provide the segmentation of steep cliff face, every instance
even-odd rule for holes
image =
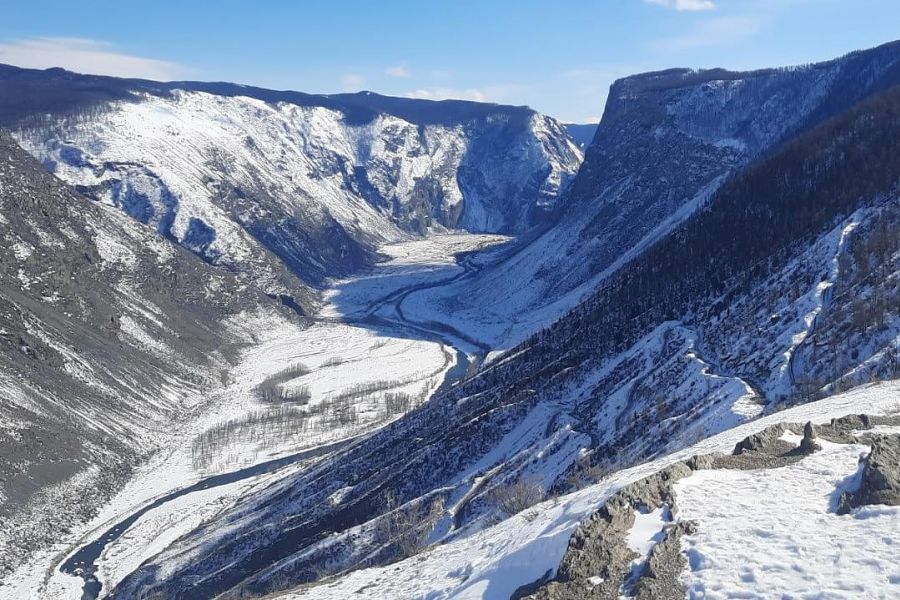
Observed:
[[[828,119],[860,99],[900,83],[900,44],[891,44],[824,63],[796,68],[748,72],[672,70],[628,77],[612,85],[607,106],[592,145],[586,150],[584,163],[559,208],[559,221],[536,239],[525,240],[509,249],[508,257],[451,290],[421,295],[409,304],[424,317],[443,311],[457,314],[459,327],[472,322],[471,333],[502,349],[512,347],[536,329],[561,316],[603,280],[700,209],[728,178],[745,166],[768,155],[797,132]]]
[[[34,114],[10,118],[19,141],[56,174],[90,196],[117,207],[214,263],[271,278],[265,251],[272,251],[290,270],[306,282],[319,286],[326,277],[344,275],[371,261],[376,245],[433,230],[459,228],[477,232],[519,233],[544,220],[576,172],[583,155],[560,123],[526,108],[462,102],[432,102],[383,97],[368,93],[337,96],[313,96],[218,84],[164,84],[94,77],[112,99],[93,95],[44,116],[38,112],[42,95],[21,82],[29,78],[51,78],[54,94],[82,90],[84,76],[43,72],[7,73],[0,84],[9,90],[36,94]],[[9,115],[18,115],[13,107],[4,107]]]
[[[57,539],[61,531],[100,506],[122,480],[135,460],[154,450],[220,381],[220,376],[237,356],[237,344],[249,342],[253,334],[241,324],[263,315],[279,323],[289,314],[251,286],[248,277],[217,269],[118,212],[79,195],[51,175],[5,133],[0,133],[0,236],[5,242],[0,264],[0,454],[0,574],[28,550]]]

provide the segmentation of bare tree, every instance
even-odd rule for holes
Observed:
[[[599,464],[592,464],[591,454],[584,454],[573,466],[566,480],[570,488],[578,490],[590,485],[597,483],[609,475],[610,469]]]
[[[412,556],[420,552],[427,544],[427,539],[436,523],[444,512],[444,502],[443,497],[438,497],[428,506],[420,498],[406,505],[401,506],[396,494],[392,489],[385,493],[384,506],[385,513],[381,523],[381,536],[384,540],[396,545],[402,558]]]

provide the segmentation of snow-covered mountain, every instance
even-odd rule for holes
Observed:
[[[755,534],[746,505],[729,500],[767,489],[766,531],[830,535],[845,526],[854,533],[850,567],[874,574],[890,565],[894,540],[882,535],[867,562],[859,557],[863,538],[896,522],[897,510],[871,506],[900,503],[897,383],[900,366],[900,43],[815,65],[747,73],[670,70],[617,81],[584,162],[570,183],[581,153],[559,124],[528,109],[463,102],[418,102],[367,94],[316,96],[223,84],[159,83],[0,68],[0,98],[0,118],[40,163],[6,137],[0,138],[0,229],[10,248],[0,264],[3,398],[0,445],[4,452],[1,557],[14,559],[104,502],[143,452],[170,443],[97,517],[48,550],[50,564],[25,564],[12,588],[52,598],[236,598],[286,592],[298,597],[658,598],[716,589],[772,591],[756,580],[775,561],[796,566],[794,538]],[[821,544],[809,553],[816,570],[777,581],[797,592],[836,561]],[[317,308],[312,286],[333,285],[320,299],[331,303],[311,319],[294,314]],[[876,596],[897,583],[890,574],[855,589]],[[516,237],[435,234],[448,228],[521,234]],[[799,485],[790,513],[774,500]],[[41,164],[99,202],[92,202],[40,168]],[[357,275],[379,252],[388,259]]]
[[[545,307],[540,294],[559,299],[560,313],[581,297],[575,308],[466,379],[385,428],[264,489],[258,490],[169,546],[122,581],[116,591],[124,597],[139,591],[182,597],[234,597],[271,592],[395,560],[431,544],[478,544],[510,531],[494,524],[514,511],[511,499],[534,501],[548,491],[565,494],[618,470],[673,452],[764,415],[877,380],[900,378],[900,239],[899,166],[895,150],[900,128],[900,47],[895,45],[810,67],[748,74],[668,72],[631,78],[615,86],[604,119],[555,227],[511,246],[466,259],[473,275],[405,295],[398,305],[407,317],[451,325],[476,337],[485,323],[474,303],[504,326],[512,308]],[[530,571],[517,582],[476,580],[470,594],[511,593],[545,574]],[[562,526],[556,518],[541,520],[526,541],[568,531],[590,511],[584,507]],[[546,323],[550,310],[496,332],[497,340],[526,334],[516,326]],[[511,550],[503,565],[530,563],[532,554]],[[841,466],[828,476],[842,474],[852,449],[832,449]],[[523,595],[555,582],[553,564],[548,574]],[[446,573],[465,583],[476,568]],[[426,301],[432,291],[448,305]],[[506,251],[510,256],[496,267],[491,263]]]
[[[583,156],[559,123],[527,108],[452,101],[434,102],[389,98],[366,93],[325,97],[223,84],[182,83],[171,84],[80,75],[56,69],[37,71],[0,66],[0,121],[16,138],[3,137],[2,222],[6,247],[2,340],[7,340],[0,375],[4,381],[0,474],[0,573],[96,511],[129,477],[130,467],[182,433],[178,422],[187,427],[228,380],[240,347],[253,344],[286,321],[285,306],[299,313],[313,312],[319,300],[313,288],[330,276],[346,275],[373,261],[380,245],[450,228],[518,233],[545,219],[573,176]],[[386,344],[387,356],[399,346],[431,361],[425,374],[421,360],[407,366],[412,383],[385,388],[401,406],[438,386],[454,356],[434,340]],[[326,328],[325,339],[340,339],[344,332]],[[376,344],[354,330],[361,343]]]
[[[371,262],[377,245],[430,231],[456,228],[476,232],[519,233],[544,220],[575,174],[583,155],[561,124],[527,108],[454,101],[436,102],[383,97],[366,92],[351,95],[315,96],[225,84],[179,83],[171,84],[76,75],[59,70],[29,71],[6,67],[0,71],[0,91],[31,102],[25,110],[18,103],[0,106],[0,112],[20,142],[55,174],[90,196],[118,208],[215,264],[254,274],[271,293],[283,294],[267,255],[274,253],[289,270],[311,285],[320,285],[326,277],[345,275]],[[54,99],[46,116],[43,103]]]

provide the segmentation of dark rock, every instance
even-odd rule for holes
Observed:
[[[855,491],[844,493],[840,499],[839,514],[845,514],[854,508],[866,505],[875,505],[879,504],[895,506],[900,505],[900,436],[882,436],[875,438],[871,451],[865,459],[859,488]]]
[[[821,449],[821,446],[816,441],[816,435],[815,428],[812,422],[807,422],[804,428],[804,434],[798,449],[798,453],[806,455],[807,454],[811,454]]]
[[[681,550],[681,536],[695,533],[698,525],[693,521],[682,521],[666,528],[665,538],[653,547],[645,571],[635,584],[632,591],[634,596],[637,600],[682,600],[685,596],[685,591],[679,580],[681,574],[687,565],[687,560]]]
[[[721,457],[721,454],[713,453],[714,454],[694,455],[686,463],[689,468],[694,471],[702,470],[706,470],[714,468],[715,461],[717,457]]]
[[[736,444],[733,454],[738,455],[749,453],[782,454],[790,446],[780,438],[787,428],[785,424],[780,423],[771,426],[755,434],[753,434]]]

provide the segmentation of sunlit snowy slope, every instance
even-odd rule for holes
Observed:
[[[894,558],[900,532],[900,507],[866,506],[846,515],[835,514],[832,497],[858,484],[859,458],[870,450],[864,443],[840,444],[821,442],[824,449],[789,466],[759,470],[699,469],[675,484],[676,521],[696,521],[696,533],[683,538],[680,551],[685,554],[685,571],[676,574],[692,597],[764,598],[817,591],[839,598],[863,597],[888,598],[900,593],[900,575]],[[823,423],[849,414],[900,415],[900,384],[868,387],[775,414],[720,434],[678,452],[614,474],[595,485],[543,503],[505,521],[387,567],[359,570],[333,581],[326,581],[277,597],[287,599],[341,600],[362,595],[371,598],[507,600],[521,587],[556,573],[575,528],[597,511],[616,492],[679,461],[714,452],[730,454],[739,441],[777,423]],[[636,506],[635,524],[625,526],[627,547],[645,557],[663,537],[663,526],[672,525],[672,518],[645,520]],[[582,598],[591,598],[591,582],[585,582]]]
[[[245,327],[252,316],[273,324],[286,321],[287,313],[249,283],[249,278],[219,270],[111,208],[78,195],[47,172],[6,134],[0,134],[0,233],[5,245],[0,268],[0,509],[0,579],[24,554],[54,540],[85,516],[94,513],[129,475],[130,468],[180,429],[183,420],[204,408],[205,392],[220,386],[241,345],[252,342],[255,332]]]

